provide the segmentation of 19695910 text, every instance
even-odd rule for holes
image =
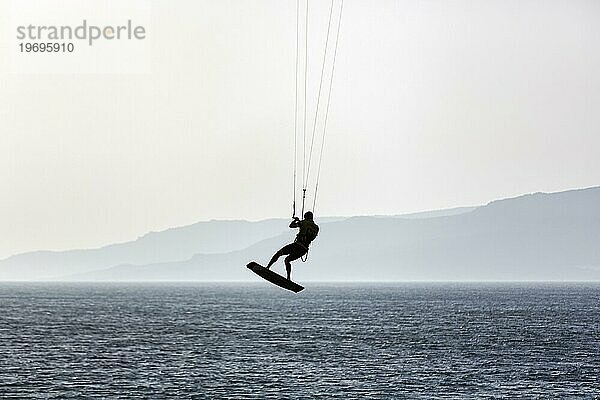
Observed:
[[[34,42],[27,42],[23,43],[19,43],[20,52],[25,53],[72,53],[75,49],[74,43],[70,42],[66,43],[66,42],[61,43],[55,42],[40,43]]]

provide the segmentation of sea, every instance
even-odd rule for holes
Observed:
[[[600,399],[600,283],[304,283],[306,289],[298,295],[260,281],[245,283],[0,283],[0,399]]]

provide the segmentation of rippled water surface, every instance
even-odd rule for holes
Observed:
[[[234,399],[295,398],[600,398],[600,284],[444,284],[342,285],[306,284],[307,290],[297,295],[261,283],[257,284],[0,284],[0,398],[121,398],[178,399],[229,398]]]

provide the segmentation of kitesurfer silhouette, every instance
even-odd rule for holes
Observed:
[[[291,281],[291,262],[298,259],[307,254],[310,243],[317,237],[319,230],[319,226],[313,222],[313,214],[311,211],[307,211],[304,215],[304,219],[302,220],[295,216],[289,226],[291,228],[300,228],[294,242],[285,246],[275,253],[266,267],[268,269],[283,255],[288,255],[284,260],[286,267],[287,279]]]

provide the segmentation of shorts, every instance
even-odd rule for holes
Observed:
[[[298,259],[305,255],[308,251],[308,249],[298,243],[294,242],[285,246],[278,252],[283,255],[289,255],[286,257],[289,261],[293,261]]]

